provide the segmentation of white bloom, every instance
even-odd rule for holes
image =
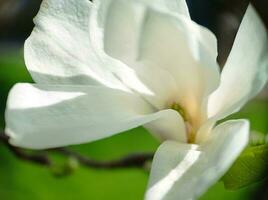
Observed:
[[[263,88],[268,78],[268,43],[266,30],[252,6],[248,8],[221,76],[217,62],[217,40],[211,32],[191,21],[185,0],[96,0],[94,5],[87,0],[44,0],[35,21],[35,28],[25,44],[25,59],[27,67],[36,84],[17,84],[11,91],[8,99],[6,115],[6,131],[11,138],[10,142],[15,145],[30,148],[41,149],[88,142],[104,138],[142,125],[163,142],[156,153],[153,163],[148,189],[145,198],[149,200],[158,200],[162,199],[175,200],[179,199],[184,200],[196,199],[223,175],[240,153],[248,142],[249,124],[246,120],[234,120],[215,126],[216,122],[237,111]]]

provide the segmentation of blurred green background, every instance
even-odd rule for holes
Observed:
[[[75,199],[106,200],[137,200],[142,199],[146,186],[149,174],[146,170],[138,169],[127,169],[101,170],[87,168],[80,166],[70,175],[59,177],[53,175],[52,170],[44,166],[35,165],[26,161],[19,160],[13,156],[5,146],[0,143],[0,200],[56,200],[60,199],[71,200]],[[0,0],[0,130],[4,129],[4,112],[6,99],[8,92],[12,85],[18,82],[32,82],[31,78],[26,69],[24,63],[22,46],[25,39],[29,34],[32,28],[32,18],[37,12],[40,1],[36,0]],[[196,21],[211,28],[217,35],[219,39],[220,51],[219,61],[223,63],[230,49],[230,45],[241,19],[241,14],[245,7],[245,3],[232,2],[219,0],[209,1],[204,0],[201,5],[195,1],[188,1],[191,11],[195,13],[194,17]],[[75,150],[94,159],[105,160],[112,159],[135,152],[151,152],[155,151],[159,144],[145,129],[138,128],[116,136],[100,141],[89,144],[71,147]],[[231,117],[236,118],[250,118],[252,130],[261,131],[259,132],[268,133],[268,113],[267,88],[262,94],[251,102],[239,113]],[[206,200],[249,200],[256,199],[256,194],[268,183],[264,182],[236,191],[226,191],[220,181],[206,193],[201,199]],[[62,159],[61,157],[54,155],[54,161],[61,163]],[[265,13],[260,5],[261,13]],[[225,37],[220,33],[224,33]]]

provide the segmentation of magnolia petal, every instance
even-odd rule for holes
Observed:
[[[97,57],[91,44],[90,41],[88,29],[92,3],[87,0],[56,0],[46,0],[42,2],[39,13],[34,19],[35,27],[31,35],[25,43],[25,49],[24,47],[26,65],[33,78],[37,83],[52,84],[90,84],[97,85],[101,84],[116,88],[125,88],[111,72],[103,63],[101,59]]]
[[[139,60],[144,61],[149,61],[171,73],[176,81],[179,92],[178,97],[179,104],[193,116],[197,116],[201,106],[206,104],[207,96],[218,87],[219,79],[219,69],[216,61],[217,51],[216,52],[217,46],[215,36],[209,31],[183,16],[175,16],[162,13],[152,9],[147,9],[147,13],[143,25],[142,31],[140,35],[140,52]]]
[[[159,68],[154,68],[148,63],[144,63],[140,66],[135,68],[135,72],[138,78],[144,83],[150,92],[151,90],[151,94],[147,94],[145,93],[141,94],[143,97],[155,107],[160,110],[165,109],[169,107],[175,102],[176,97],[179,92],[175,81],[172,75],[167,71],[163,69]],[[131,88],[136,91],[140,93],[140,91],[130,85]],[[126,85],[127,85],[129,81],[125,78]]]
[[[161,112],[162,116],[162,117],[157,120],[152,121],[145,125],[143,126],[151,132],[153,136],[154,136],[161,141],[172,140],[172,141],[176,141],[184,143],[187,143],[187,134],[186,129],[183,118],[181,116],[177,111],[171,110],[165,110]]]
[[[189,200],[193,200],[199,197],[225,173],[247,144],[249,135],[249,123],[244,120],[236,120],[232,121],[228,121],[216,127],[213,131],[211,140],[198,146],[198,145],[183,144],[169,141],[162,144],[157,151],[153,161],[149,184],[149,185],[146,195],[146,200],[175,200],[180,199]]]
[[[164,0],[167,5],[167,7],[169,7],[172,12],[172,9],[175,13],[178,12],[180,14],[184,15],[189,18],[190,18],[190,15],[187,3],[186,4],[186,0],[176,0],[172,1],[168,0]]]
[[[140,3],[144,1],[132,1],[128,2],[121,0],[113,0],[99,5],[99,9],[102,14],[98,17],[104,34],[102,37],[104,41],[103,47],[105,52],[109,55],[123,62],[136,71],[142,63],[143,67],[149,63],[152,71],[156,72],[163,69],[173,76],[176,80],[175,84],[179,87],[179,98],[184,107],[191,108],[191,115],[199,115],[195,112],[199,111],[200,104],[206,104],[206,96],[218,87],[219,75],[218,66],[216,61],[217,51],[217,45],[215,37],[210,31],[196,24],[186,17],[182,15],[178,15],[174,16],[166,12],[151,5]],[[135,85],[127,85],[137,91]],[[151,77],[151,72],[146,76]],[[165,88],[170,94],[169,88]],[[139,77],[142,83],[145,82]],[[151,92],[158,94],[158,91]],[[147,82],[146,87],[150,87]],[[173,101],[177,101],[177,99],[174,98]]]
[[[147,0],[129,0],[128,3],[136,2],[144,4],[147,6],[154,7],[155,9],[159,9],[164,11],[166,12],[175,13],[179,14],[184,15],[189,18],[190,18],[190,15],[189,10],[187,5],[186,0],[153,0],[155,1]],[[118,2],[122,0],[95,0],[94,3],[109,3],[112,1],[116,1]]]
[[[198,145],[199,144],[207,140],[208,140],[208,139],[211,135],[211,131],[216,124],[216,119],[212,118],[207,120],[206,120],[204,124],[202,124],[198,131],[196,135],[195,141]]]
[[[139,1],[145,3],[148,5],[155,8],[156,9],[160,9],[166,12],[168,12],[176,14],[176,13],[179,14],[183,15],[189,18],[190,18],[190,15],[189,10],[187,4],[185,0],[153,0],[155,1],[147,0],[141,0]]]
[[[122,61],[127,64],[135,62],[136,57],[137,59],[140,31],[145,13],[146,13],[146,7],[142,4],[140,4],[134,1],[116,0],[110,1],[110,3],[105,14],[105,25],[103,30],[104,32],[104,49],[107,54],[113,57]],[[101,4],[100,6],[106,6]],[[104,10],[102,7],[100,10]]]
[[[209,97],[208,111],[208,115],[218,120],[238,111],[247,101],[255,96],[263,88],[267,81],[268,77],[268,43],[267,32],[261,20],[252,5],[249,5],[236,37],[233,47],[222,73],[220,87]]]
[[[120,132],[128,130],[158,119],[168,117],[171,111],[167,110],[156,112],[150,105],[134,94],[104,87],[94,86],[40,85],[22,84],[16,84],[10,92],[7,104],[6,117],[6,133],[10,136],[12,144],[23,147],[37,149],[49,148],[88,142],[108,137]]]
[[[136,92],[149,102],[153,106],[157,109],[162,109],[166,108],[169,101],[171,101],[178,92],[176,87],[176,83],[170,73],[165,70],[158,68],[152,68],[149,63],[142,62],[138,62],[134,57],[135,52],[138,47],[134,47],[137,44],[139,27],[142,22],[142,11],[145,10],[145,5],[134,1],[127,2],[123,0],[110,0],[102,1],[96,3],[91,16],[92,21],[90,30],[92,43],[96,51],[103,59],[108,59],[108,66],[112,63],[117,66],[113,72],[129,90]],[[153,72],[155,76],[151,76]],[[159,80],[163,80],[160,83]]]
[[[105,17],[104,36],[104,46],[105,50],[108,54],[129,64],[129,62],[134,62],[138,55],[139,45],[139,40],[141,32],[142,25],[145,17],[146,17],[146,10],[148,6],[155,6],[160,7],[162,11],[164,7],[167,8],[168,12],[174,11],[185,14],[186,16],[190,16],[188,10],[185,0],[176,1],[178,0],[165,0],[147,1],[145,0],[137,2],[136,0],[132,1],[116,0],[111,0],[107,6],[107,2],[100,4],[101,8],[100,9]],[[146,3],[145,5],[142,3]]]
[[[103,87],[98,87],[92,86],[88,87],[74,86],[64,86],[17,84],[11,91],[8,99],[6,115],[6,129],[7,133],[11,138],[11,143],[18,146],[38,149],[55,147],[88,142],[107,137],[125,130],[133,128],[143,124],[148,120],[142,115],[153,112],[148,105],[138,97],[132,94],[123,92],[118,90],[114,90]]]

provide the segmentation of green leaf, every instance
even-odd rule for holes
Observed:
[[[224,176],[222,180],[224,183],[225,188],[231,190],[236,190],[241,188],[266,179],[268,176],[268,144],[264,144],[266,145],[262,145],[253,147],[248,147],[241,155],[236,161],[230,169]]]

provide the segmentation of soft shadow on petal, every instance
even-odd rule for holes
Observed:
[[[142,24],[143,15],[146,8],[144,4],[140,4],[136,2],[129,2],[118,0],[107,1],[96,3],[91,16],[92,21],[90,30],[92,43],[94,45],[96,53],[104,60],[109,61],[107,65],[112,65],[116,66],[112,71],[117,77],[130,90],[136,92],[158,109],[165,109],[168,105],[169,101],[174,101],[175,96],[178,92],[176,89],[176,84],[171,74],[165,70],[151,67],[152,66],[144,62],[138,62],[136,59],[136,55],[139,43],[139,29]]]
[[[41,73],[33,71],[29,71],[32,76],[37,76],[41,78],[43,80],[49,80],[49,85],[60,85],[58,84],[65,85],[81,85],[100,86],[104,86],[106,85],[101,84],[97,81],[93,79],[88,74],[87,76],[84,72],[83,74],[69,75],[68,76],[64,75],[63,76],[50,74]]]
[[[234,120],[232,121],[228,121],[218,126],[213,130],[211,139],[205,143],[198,146],[196,145],[189,145],[173,142],[166,142],[161,145],[156,153],[153,163],[150,178],[148,189],[146,195],[146,200],[178,200],[176,199],[191,200],[196,199],[202,195],[208,188],[220,179],[236,159],[247,144],[249,135],[249,123],[245,120]]]
[[[186,107],[192,108],[191,114],[195,115],[200,105],[206,105],[207,95],[217,88],[219,80],[219,75],[218,66],[216,61],[217,51],[217,43],[214,35],[208,30],[196,24],[188,18],[181,14],[176,15],[172,12],[168,12],[164,10],[154,7],[158,2],[144,4],[144,1],[134,1],[126,2],[122,0],[112,0],[99,5],[97,8],[101,14],[97,18],[99,29],[101,33],[100,41],[104,41],[102,47],[107,54],[121,61],[133,69],[137,73],[138,70],[146,65],[150,66],[151,72],[155,74],[164,70],[166,74],[170,73],[167,77],[171,76],[171,79],[179,89],[178,92],[170,91],[170,83],[160,81],[169,93],[180,94],[179,97],[174,97],[172,101],[178,101]],[[152,73],[144,73],[143,77],[139,77],[142,83],[144,78],[149,80]],[[154,83],[147,82],[145,85],[149,88],[157,88]],[[159,90],[157,89],[152,93],[159,94]],[[136,89],[134,84],[128,86],[130,87]],[[176,2],[182,5],[183,1]],[[169,97],[163,100],[168,101]]]
[[[63,79],[59,80],[58,84],[63,84],[72,82],[72,84],[78,84],[75,80],[71,80],[70,77],[75,76],[84,75],[88,76],[88,84],[102,84],[114,88],[124,88],[123,85],[103,63],[101,59],[94,52],[89,36],[89,23],[92,4],[87,0],[56,0],[44,0],[41,5],[40,10],[34,20],[35,28],[25,43],[24,52],[26,65],[29,71],[36,73],[31,74],[36,83],[51,84],[50,76],[55,76],[66,77]]]
[[[140,37],[140,54],[138,59],[142,62],[147,61],[154,64],[155,67],[161,67],[170,73],[174,78],[179,91],[178,96],[178,103],[188,111],[191,117],[200,115],[200,107],[206,112],[207,96],[217,88],[220,80],[219,68],[216,60],[217,52],[217,46],[215,36],[207,30],[182,16],[174,16],[158,12],[152,9],[148,9],[146,17],[144,21],[142,31]]]
[[[144,0],[138,1],[111,0],[104,3],[100,4],[99,11],[102,13],[98,15],[106,19],[103,20],[104,42],[104,48],[107,53],[111,56],[127,63],[134,62],[138,55],[140,34],[144,19],[146,16],[146,10],[150,7],[155,6],[161,8],[161,12],[164,8],[168,7],[167,12],[171,12],[177,9],[176,12],[186,14],[184,15],[189,16],[188,9],[185,0],[162,0],[148,1]]]
[[[143,126],[151,132],[151,134],[161,141],[171,140],[174,141],[185,143],[187,143],[187,134],[185,124],[183,119],[180,114],[176,111],[172,110],[164,110],[166,111],[162,111],[162,117],[149,123]]]

